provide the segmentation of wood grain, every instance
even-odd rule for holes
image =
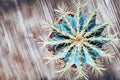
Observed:
[[[70,7],[71,5],[71,0],[0,0],[0,80],[72,80],[73,76],[68,77],[70,78],[65,78],[65,76],[60,77],[59,75],[54,73],[54,68],[48,65],[47,66],[45,65],[43,57],[49,55],[46,49],[41,46],[43,45],[39,42],[41,42],[43,37],[47,37],[49,33],[49,31],[42,27],[47,27],[42,24],[42,20],[48,21],[52,23],[56,20],[56,16],[54,10],[59,5],[63,2],[67,3]],[[111,18],[113,24],[111,28],[109,29],[113,30],[109,33],[110,30],[107,29],[106,33],[107,35],[116,33],[120,34],[120,0],[86,0],[89,4],[87,5],[90,5],[86,8],[90,9],[88,7],[95,8],[93,7],[98,7],[98,3],[100,5],[104,5],[109,12],[107,12],[108,16],[107,17]],[[119,73],[120,73],[119,62],[117,65],[113,63],[113,65],[111,64],[107,65],[108,69],[105,73],[104,71],[104,75],[102,78],[101,76],[97,78],[93,76],[90,76],[89,80],[120,80]],[[117,44],[120,44],[120,40],[116,40],[110,49],[114,48],[116,50],[113,52],[117,53],[118,61],[120,57],[119,52],[120,54],[120,46]],[[100,15],[100,19],[104,21],[105,20],[104,15]],[[118,35],[117,38],[120,38],[120,35]],[[110,16],[109,13],[113,15]]]

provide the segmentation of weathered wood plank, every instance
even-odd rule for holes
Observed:
[[[54,10],[57,6],[63,2],[67,3],[70,7],[71,5],[71,0],[0,0],[0,80],[48,80],[46,79],[52,80],[56,79],[60,80],[66,76],[60,77],[58,76],[60,75],[54,74],[54,68],[45,65],[43,57],[49,55],[46,49],[41,46],[43,45],[38,43],[42,40],[39,38],[43,37],[46,37],[49,33],[50,32],[45,29],[40,27],[46,27],[42,24],[42,20],[48,21],[50,22],[54,22],[56,16],[55,15]],[[120,10],[120,0],[96,0],[98,1],[92,0],[86,0],[88,7],[87,5],[86,9],[88,13],[93,8],[97,6],[100,12],[100,16],[98,18],[101,20],[98,22],[101,22],[109,19],[111,23],[110,22],[110,26],[105,32],[105,34],[108,35],[116,33],[116,32],[119,33],[118,38],[120,38]],[[114,64],[111,66],[112,65],[107,65],[108,69],[104,77],[98,77],[99,79],[104,80],[116,80],[120,79],[119,74],[119,65]],[[120,56],[120,55],[118,55],[120,52],[120,46],[117,44],[120,44],[120,40],[113,40],[114,44],[110,44],[112,45],[109,49],[114,49],[113,52],[117,53],[118,57],[119,60]],[[91,75],[90,80],[97,80],[97,77],[96,79],[92,76]],[[69,79],[72,79],[72,76],[70,76]],[[105,46],[108,47],[110,46]]]

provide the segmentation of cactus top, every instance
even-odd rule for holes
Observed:
[[[96,21],[96,16],[97,12],[95,11],[93,11],[91,15],[87,17],[84,16],[82,12],[82,10],[78,9],[78,11],[72,16],[68,15],[70,14],[64,13],[62,14],[62,18],[60,23],[58,25],[57,23],[50,25],[51,30],[52,28],[52,32],[51,34],[55,33],[55,35],[49,38],[47,42],[45,43],[50,46],[54,46],[55,48],[54,53],[52,57],[52,59],[56,60],[61,59],[63,60],[64,64],[64,65],[62,68],[61,72],[64,73],[68,70],[69,70],[71,66],[75,68],[76,68],[76,73],[79,74],[75,77],[77,78],[81,77],[82,75],[86,80],[88,76],[87,76],[85,68],[85,64],[89,64],[93,69],[93,71],[95,74],[100,73],[102,73],[101,70],[105,70],[104,69],[100,63],[96,61],[96,57],[100,56],[101,57],[109,57],[109,56],[106,52],[102,47],[102,45],[111,40],[109,39],[111,38],[107,38],[107,37],[102,35],[103,30],[106,28],[107,24],[97,24]]]

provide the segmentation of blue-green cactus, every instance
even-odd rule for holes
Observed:
[[[88,64],[93,67],[93,71],[94,71],[96,75],[98,71],[98,73],[103,73],[100,71],[105,69],[103,68],[102,68],[101,64],[96,62],[96,57],[100,56],[103,57],[112,57],[107,52],[102,49],[102,45],[111,40],[108,38],[102,35],[103,30],[106,28],[107,24],[96,24],[96,17],[97,11],[93,11],[93,12],[90,16],[86,18],[83,14],[81,9],[80,6],[78,10],[77,8],[77,12],[72,16],[69,15],[65,12],[63,12],[63,14],[61,10],[62,18],[62,20],[60,24],[54,23],[56,24],[49,25],[49,26],[52,30],[52,35],[54,31],[55,36],[49,37],[48,41],[45,42],[46,44],[50,46],[54,46],[55,47],[55,51],[53,51],[53,56],[50,58],[48,59],[57,60],[62,59],[64,62],[65,66],[61,70],[63,73],[70,69],[70,67],[74,65],[76,69],[76,73],[79,75],[75,78],[83,77],[86,79],[87,79],[87,75],[84,69],[85,64]]]

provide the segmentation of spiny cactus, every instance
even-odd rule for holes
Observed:
[[[103,36],[102,33],[105,28],[106,28],[107,24],[96,24],[96,17],[97,11],[93,11],[91,15],[90,16],[86,18],[83,14],[81,8],[81,6],[79,2],[73,2],[76,10],[76,13],[72,14],[70,14],[67,12],[65,12],[67,8],[66,9],[66,5],[62,5],[62,7],[58,7],[58,10],[54,10],[57,11],[62,16],[61,21],[61,22],[53,24],[48,24],[50,28],[52,31],[51,36],[50,34],[49,39],[44,42],[46,44],[44,45],[55,47],[53,48],[56,48],[51,50],[52,56],[47,59],[54,60],[62,60],[64,63],[64,65],[60,71],[63,74],[70,69],[71,69],[71,67],[75,68],[76,74],[78,75],[74,78],[76,79],[79,78],[83,78],[88,79],[88,77],[85,68],[85,64],[89,64],[92,68],[92,72],[94,72],[97,76],[99,73],[102,74],[102,71],[100,70],[105,70],[102,64],[95,59],[98,57],[104,57],[110,59],[113,57],[113,56],[106,52],[102,47],[102,45],[110,41],[112,39],[109,37]]]

